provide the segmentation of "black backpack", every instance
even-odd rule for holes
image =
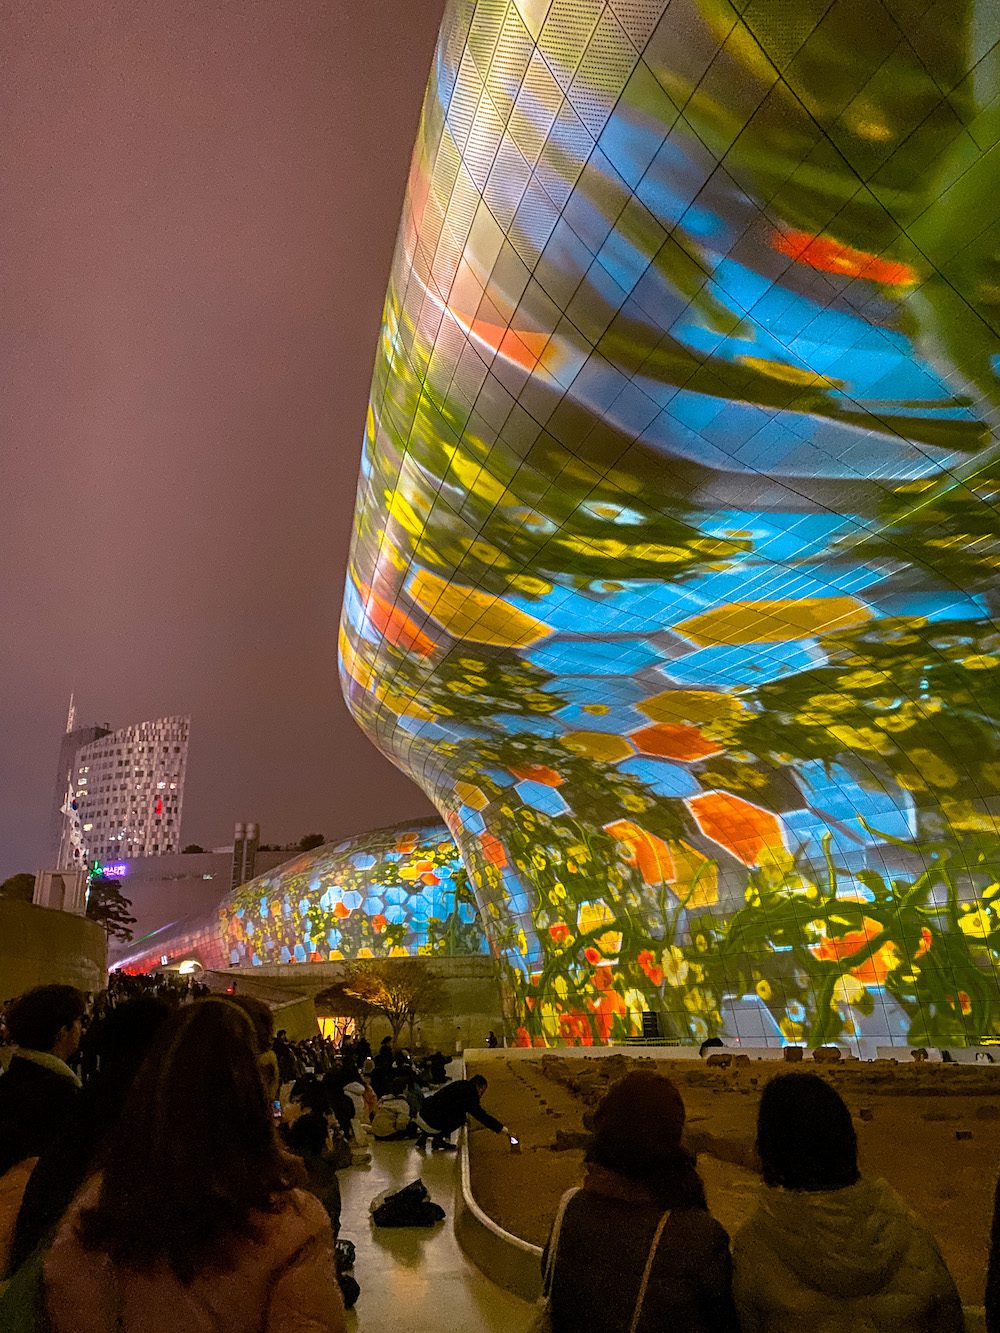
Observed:
[[[432,1226],[445,1219],[445,1211],[430,1199],[429,1193],[422,1180],[418,1179],[399,1191],[375,1198],[372,1205],[372,1217],[375,1224],[382,1227],[423,1227]]]

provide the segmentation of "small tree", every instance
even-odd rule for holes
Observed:
[[[345,993],[361,998],[389,1022],[393,1043],[397,1042],[404,1025],[408,1025],[411,1046],[413,1039],[413,1030],[417,1018],[441,1008],[445,999],[444,987],[423,957],[404,957],[361,961],[350,965],[342,983]]]
[[[321,833],[312,833],[303,836],[298,843],[298,847],[300,851],[305,852],[322,846],[326,840],[325,835]]]
[[[205,849],[200,844],[192,843],[182,847],[182,854],[193,854],[204,853]]]
[[[316,995],[315,1002],[317,1012],[324,1016],[353,1019],[357,1036],[364,1037],[369,1023],[379,1011],[372,1005],[366,997],[348,991],[343,983],[337,983]]]
[[[130,913],[131,901],[125,898],[115,880],[97,876],[92,879],[89,886],[86,916],[100,925],[108,939],[112,937],[128,942],[133,938],[132,926],[136,923],[136,918]]]
[[[27,872],[20,872],[4,880],[0,885],[0,899],[17,900],[31,903],[33,899],[35,876]]]

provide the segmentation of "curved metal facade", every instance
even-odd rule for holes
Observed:
[[[959,1044],[1000,1028],[999,630],[997,624],[997,356],[1000,351],[1000,66],[997,13],[963,0],[942,9],[905,0],[740,0],[453,0],[446,15],[424,105],[377,354],[341,634],[341,678],[350,709],[372,740],[431,795],[458,839],[504,979],[512,1036],[531,1044],[614,1040],[655,1010],[664,1035],[694,1041],[722,1031],[750,1041],[838,1040],[861,1034],[914,1043]]]
[[[384,828],[305,852],[229,893],[213,911],[169,925],[133,945],[116,966],[140,972],[156,968],[165,960],[195,959],[208,969],[254,968],[397,956],[465,956],[485,953],[486,945],[468,878],[455,844],[444,825],[433,823]]]

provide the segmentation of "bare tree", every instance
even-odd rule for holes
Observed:
[[[334,984],[316,995],[315,1002],[318,1012],[336,1018],[347,1018],[353,1020],[356,1034],[360,1037],[364,1037],[369,1023],[380,1011],[363,995],[348,990],[344,982]]]
[[[411,1046],[416,1019],[443,1007],[445,996],[444,987],[425,959],[414,957],[358,961],[351,964],[341,984],[345,994],[364,1001],[389,1022],[393,1043],[397,1042],[403,1027],[408,1025]]]

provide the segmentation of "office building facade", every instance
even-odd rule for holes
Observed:
[[[98,737],[77,750],[64,803],[63,825],[58,864],[64,867],[81,861],[115,862],[124,858],[162,855],[179,851],[190,720],[187,716],[172,716],[134,724]]]

